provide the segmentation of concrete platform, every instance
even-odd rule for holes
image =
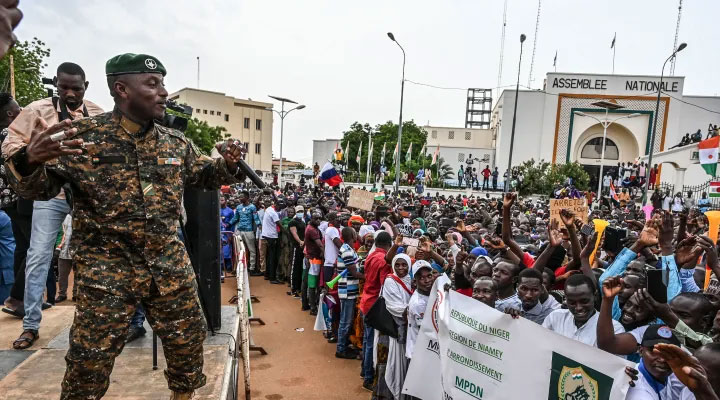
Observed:
[[[59,398],[60,386],[65,370],[65,356],[69,343],[69,329],[73,318],[74,306],[57,306],[44,312],[40,333],[40,338],[30,350],[12,350],[12,341],[22,332],[22,321],[7,315],[0,316],[0,400],[40,400]],[[120,356],[116,359],[109,389],[104,399],[169,399],[169,392],[163,372],[165,365],[161,344],[158,339],[158,370],[152,370],[152,332],[146,321],[147,335],[127,345]],[[235,306],[222,306],[222,328],[216,336],[208,335],[204,345],[204,372],[207,377],[207,384],[196,392],[196,399],[226,400],[228,389],[237,385],[230,377],[230,349],[234,344],[228,333],[237,338]]]

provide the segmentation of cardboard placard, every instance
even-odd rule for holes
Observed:
[[[372,211],[372,205],[373,207],[375,193],[370,192],[362,189],[353,188],[350,192],[350,195],[348,203],[348,207],[351,207],[367,211]]]
[[[583,198],[578,199],[550,199],[550,216],[551,220],[557,220],[560,227],[564,226],[559,215],[560,210],[565,209],[572,211],[578,219],[580,219],[585,225],[588,221],[588,211],[587,200]]]

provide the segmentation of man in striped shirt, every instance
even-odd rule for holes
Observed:
[[[355,359],[357,354],[348,349],[349,339],[349,333],[354,321],[354,311],[356,307],[356,299],[359,293],[359,289],[358,284],[360,279],[364,278],[362,274],[357,270],[359,263],[359,258],[352,246],[357,239],[357,235],[354,229],[350,227],[346,227],[342,229],[341,236],[343,244],[340,248],[337,260],[337,270],[338,274],[346,274],[338,280],[338,293],[340,300],[340,317],[336,355],[336,358]]]

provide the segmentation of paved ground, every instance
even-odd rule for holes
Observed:
[[[360,361],[338,359],[334,357],[335,345],[327,343],[320,332],[313,331],[315,318],[300,310],[300,300],[286,295],[287,285],[271,285],[261,277],[252,277],[251,282],[251,293],[260,299],[260,303],[254,303],[253,308],[255,316],[262,318],[267,325],[252,324],[251,333],[255,344],[265,347],[269,354],[264,356],[256,352],[251,353],[251,399],[290,400],[320,399],[327,400],[370,400],[371,394],[363,389],[360,375]],[[233,288],[227,281],[223,286],[223,301],[227,301]],[[304,328],[303,332],[296,331],[297,328]]]

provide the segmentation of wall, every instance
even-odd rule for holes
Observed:
[[[472,129],[456,127],[443,127],[423,126],[423,129],[428,133],[427,140],[427,144],[428,148],[436,147],[437,145],[462,148],[473,148],[477,149],[486,148],[492,148],[492,132],[488,129]],[[451,131],[454,132],[453,139],[448,138]],[[470,133],[470,140],[466,139],[468,133]],[[437,134],[433,138],[433,132]]]
[[[538,91],[521,91],[518,100],[518,111],[513,152],[513,165],[517,165],[522,162],[533,158],[537,160],[542,159],[550,161],[552,154],[552,144],[546,145],[547,139],[542,137],[555,134],[543,131],[543,126],[546,97],[554,97],[557,102],[556,96],[547,96],[543,93]],[[510,143],[515,96],[515,90],[504,90],[497,106],[502,105],[497,122],[500,126],[496,142],[496,165],[503,174],[506,169],[510,152]]]
[[[336,148],[340,146],[340,139],[327,139],[325,140],[313,140],[313,157],[312,161],[313,165],[316,163],[322,168],[325,163],[333,159],[333,155]]]
[[[206,122],[210,125],[224,127],[232,137],[244,143],[249,143],[246,160],[253,169],[264,171],[270,171],[272,167],[272,147],[273,113],[265,108],[274,106],[270,103],[266,103],[234,98],[223,93],[186,88],[172,94],[168,97],[174,99],[181,104],[186,104],[193,107],[193,117]],[[244,128],[244,118],[250,118],[249,128]],[[261,120],[261,130],[256,129],[256,120]],[[256,153],[256,144],[260,144],[260,154]]]

